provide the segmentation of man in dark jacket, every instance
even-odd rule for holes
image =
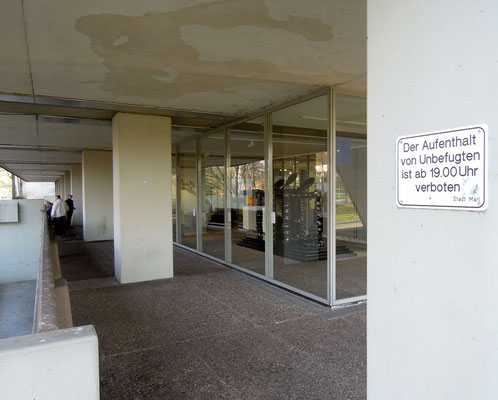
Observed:
[[[66,214],[66,221],[68,229],[70,226],[71,228],[71,222],[74,209],[75,211],[74,203],[72,199],[73,197],[72,195],[68,195],[67,199],[65,201],[68,207],[68,210]]]

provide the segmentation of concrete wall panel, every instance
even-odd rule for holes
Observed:
[[[19,211],[19,222],[0,224],[0,283],[21,281],[37,279],[41,244],[43,221],[42,214],[39,210],[42,206],[42,200],[5,200],[0,202],[0,206],[14,202],[18,203]]]
[[[493,206],[498,186],[498,148],[496,144],[498,120],[498,91],[496,83],[498,36],[498,4],[495,0],[433,1],[402,2],[395,0],[380,0],[368,2],[368,136],[368,258],[368,400],[472,399],[489,400],[498,398],[498,348],[497,343],[498,321],[498,261],[497,242],[498,208]],[[489,208],[484,212],[417,209],[397,209],[396,204],[396,139],[400,136],[475,125],[489,124]]]

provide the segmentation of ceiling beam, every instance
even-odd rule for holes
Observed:
[[[213,129],[224,124],[235,121],[242,116],[201,112],[152,106],[145,106],[124,104],[93,101],[85,101],[61,98],[45,97],[4,93],[0,92],[0,113],[8,114],[35,115],[89,119],[112,120],[115,114],[119,112],[171,117],[173,125],[194,127],[198,128]]]

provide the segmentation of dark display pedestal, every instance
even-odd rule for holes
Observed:
[[[293,243],[286,246],[280,245],[274,247],[274,254],[303,262],[309,262],[327,260],[327,248],[325,247],[308,246],[298,243]],[[247,248],[265,252],[265,243],[264,239],[247,236],[236,244]],[[336,245],[336,258],[338,259],[357,256],[354,252],[344,245]]]

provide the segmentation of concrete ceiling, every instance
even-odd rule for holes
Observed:
[[[110,149],[110,126],[107,121],[118,111],[171,116],[178,135],[185,137],[314,91],[327,85],[352,94],[366,96],[366,1],[334,0],[140,0],[79,1],[69,0],[4,0],[0,17],[0,36],[7,39],[0,41],[0,113],[25,114],[0,116],[0,163],[29,178],[46,176],[36,170],[55,171],[43,167],[44,163],[66,162],[83,149]],[[52,120],[43,116],[95,119],[94,123]],[[14,168],[15,165],[35,165],[41,168]]]
[[[10,39],[0,42],[0,88],[2,92],[155,106],[220,113],[246,115],[272,104],[281,102],[324,86],[335,86],[350,92],[366,94],[366,2],[345,0],[169,0],[74,1],[70,0],[11,0],[1,5],[0,26],[2,37]]]
[[[0,166],[10,171],[26,181],[54,181],[63,176],[65,171],[70,169],[70,163],[81,163],[81,152],[85,150],[112,150],[112,125],[110,120],[101,120],[49,117],[29,115],[0,115]],[[172,144],[176,145],[178,141],[200,134],[197,129],[186,127],[175,127],[173,131]]]

